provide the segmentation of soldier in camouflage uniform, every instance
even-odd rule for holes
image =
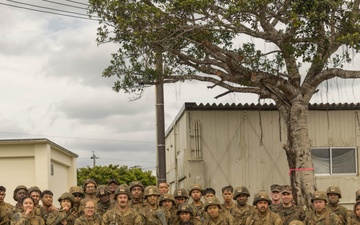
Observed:
[[[41,199],[42,205],[40,209],[41,215],[42,218],[46,221],[51,212],[60,210],[54,206],[53,203],[53,193],[49,190],[44,190],[43,192],[42,190],[41,197],[40,195]]]
[[[96,203],[92,200],[88,199],[84,204],[84,211],[83,215],[78,218],[75,219],[75,221],[74,225],[101,225],[102,221],[101,222],[101,217],[99,214],[95,213],[95,205]]]
[[[84,195],[83,189],[81,187],[77,186],[73,186],[69,188],[69,193],[71,193],[74,197],[73,215],[77,218],[78,218],[83,214],[83,210],[81,206],[81,200],[83,199]]]
[[[36,186],[33,186],[28,189],[29,195],[31,197],[32,197],[35,203],[34,207],[34,211],[36,215],[41,216],[40,207],[41,207],[39,203],[40,203],[40,198],[41,192],[40,188]]]
[[[99,185],[96,191],[96,197],[100,199],[99,200],[96,204],[97,213],[101,216],[107,211],[114,208],[115,207],[115,203],[114,201],[110,201],[110,198],[111,192],[107,185]]]
[[[256,211],[255,207],[247,204],[248,200],[250,196],[250,194],[246,186],[239,186],[241,187],[236,187],[233,194],[233,198],[237,203],[234,208],[233,207],[230,211],[231,215],[234,217],[237,225],[245,225],[246,219]]]
[[[357,201],[354,205],[353,210],[347,220],[347,225],[360,225],[360,201]]]
[[[28,191],[27,187],[23,185],[20,185],[16,187],[13,193],[13,199],[17,202],[15,206],[11,208],[8,209],[6,213],[7,213],[8,220],[9,219],[11,219],[13,215],[17,212],[22,212],[23,208],[22,200],[26,197],[28,197]]]
[[[200,218],[196,215],[198,215],[198,211],[202,209],[205,205],[201,200],[203,189],[201,185],[197,184],[196,184],[192,186],[189,192],[189,196],[191,197],[192,201],[190,205],[190,208],[191,206],[194,213],[194,214],[199,220]]]
[[[88,179],[84,181],[83,185],[84,197],[81,203],[83,208],[83,206],[85,201],[89,199],[94,200],[96,203],[99,199],[96,197],[96,193],[97,183],[92,179]]]
[[[293,202],[293,198],[292,189],[290,185],[283,185],[282,188],[281,195],[281,199],[282,203],[277,212],[280,216],[282,220],[284,225],[289,225],[290,221],[297,220],[304,221],[306,215],[304,210],[302,207],[294,205]]]
[[[119,185],[119,182],[115,179],[110,179],[108,183],[108,187],[111,193],[110,196],[110,200],[113,201],[114,201],[114,194],[116,189]]]
[[[313,211],[307,214],[306,218],[304,222],[307,225],[342,225],[340,218],[334,213],[329,209],[326,207],[328,200],[328,198],[326,192],[322,191],[315,191],[311,199]]]
[[[8,210],[9,209],[15,207],[9,203],[6,203],[4,200],[6,196],[6,188],[4,186],[0,186],[0,224],[3,225],[9,225],[10,223],[10,218],[8,218],[6,213]]]
[[[235,203],[233,201],[233,191],[234,191],[232,186],[230,185],[229,185],[222,188],[222,196],[224,200],[223,205],[222,203],[222,208],[227,211],[230,212],[231,212],[234,207],[236,207]]]
[[[247,218],[245,224],[248,225],[283,225],[283,223],[279,215],[273,212],[269,209],[269,204],[270,206],[271,202],[269,195],[265,192],[258,192],[254,197],[253,205],[255,206],[257,210]]]
[[[73,207],[74,203],[74,196],[68,192],[64,192],[58,199],[58,200],[60,204],[60,210],[56,211],[52,211],[48,216],[46,220],[46,224],[49,225],[73,225],[75,221],[76,217],[73,215],[74,211]]]
[[[180,204],[177,209],[178,220],[177,221],[174,225],[179,225],[183,224],[188,223],[195,225],[202,225],[202,224],[199,220],[195,219],[192,209],[189,204],[185,203],[181,204]]]
[[[215,197],[206,200],[205,206],[204,208],[207,214],[206,218],[203,224],[204,225],[215,225],[219,224],[224,225],[233,225],[235,224],[234,219],[235,218],[228,213],[225,213],[222,209],[220,201]]]
[[[146,187],[144,191],[144,195],[146,202],[147,200],[147,205],[138,211],[141,216],[144,225],[167,225],[168,223],[168,218],[171,216],[162,207],[158,206],[158,202],[160,197],[160,193],[158,188],[155,186],[149,185],[151,186]]]
[[[102,220],[102,225],[143,225],[141,216],[140,215],[134,208],[130,208],[129,203],[131,195],[129,190],[127,186],[125,185],[119,185],[115,191],[114,195],[114,199],[116,203],[116,207],[108,211],[103,215]]]
[[[339,187],[335,186],[332,186],[328,187],[326,192],[328,197],[329,203],[327,206],[330,210],[338,215],[341,220],[342,224],[346,224],[347,223],[347,219],[350,215],[348,209],[343,206],[339,204],[339,200],[341,197],[341,192]]]
[[[178,207],[182,204],[187,202],[188,198],[189,198],[187,192],[184,188],[180,188],[175,190],[173,196],[174,194],[175,202],[175,206]]]
[[[271,190],[270,194],[272,202],[271,203],[269,207],[270,210],[276,213],[278,212],[278,209],[281,205],[281,194],[280,194],[282,186],[277,184],[272,184],[270,188]]]
[[[143,194],[144,188],[143,184],[139,181],[132,181],[129,186],[131,197],[130,203],[130,207],[134,208],[137,212],[138,211],[146,205],[146,201],[143,198]]]
[[[22,205],[23,211],[20,212],[16,212],[11,219],[11,225],[44,225],[45,223],[43,219],[39,216],[35,215],[34,210],[34,204],[35,204],[34,200],[30,197],[27,196],[27,197],[22,198]]]
[[[168,220],[168,224],[174,224],[177,220],[177,214],[175,204],[175,199],[173,195],[171,194],[162,194],[159,201],[159,205],[163,207],[163,209],[167,211],[167,215],[169,216]]]

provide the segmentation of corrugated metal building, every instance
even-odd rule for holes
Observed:
[[[179,187],[189,188],[193,184],[197,183],[215,189],[219,198],[221,194],[221,188],[230,184],[235,187],[244,185],[248,187],[252,195],[260,190],[270,191],[270,184],[289,184],[289,170],[285,152],[282,147],[286,142],[286,127],[283,120],[275,106],[271,104],[267,105],[198,105],[194,103],[186,103],[166,132],[166,149],[167,181],[170,185],[171,191]],[[359,161],[358,157],[360,122],[358,112],[360,108],[360,104],[317,104],[309,106],[309,130],[310,134],[314,167],[316,175],[317,186],[319,190],[325,190],[329,186],[339,186],[342,191],[341,203],[350,207],[355,200],[355,191],[360,189],[360,182],[358,172]]]

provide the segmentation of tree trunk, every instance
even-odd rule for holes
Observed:
[[[316,188],[316,184],[310,148],[310,143],[308,125],[308,102],[301,100],[292,101],[291,107],[287,108],[287,112],[285,121],[287,126],[287,136],[288,140],[287,144],[284,148],[286,152],[289,166],[290,180],[293,190],[294,198],[298,205],[310,207],[311,203],[311,197]]]

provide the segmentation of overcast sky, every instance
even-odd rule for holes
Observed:
[[[79,155],[77,162],[79,167],[92,166],[93,162],[90,158],[94,152],[97,157],[96,165],[116,164],[131,166],[139,166],[147,170],[155,170],[156,154],[155,111],[154,88],[149,88],[140,100],[130,101],[134,96],[112,91],[114,79],[101,77],[102,71],[109,63],[111,53],[116,51],[117,46],[113,44],[96,46],[96,35],[97,21],[70,17],[23,9],[28,8],[49,12],[53,8],[85,14],[86,0],[73,1],[67,0],[46,1],[36,0],[19,0],[20,3],[14,1],[0,0],[0,100],[1,104],[0,117],[0,139],[19,138],[47,138],[56,143]],[[211,90],[207,89],[207,84],[196,82],[177,83],[165,85],[165,112],[166,130],[185,102],[208,103],[257,103],[257,97],[248,95],[231,94],[217,100],[213,98],[225,91],[219,88]],[[360,82],[340,81],[336,84],[328,84],[332,92],[322,91],[314,97],[313,102],[359,102],[359,97],[355,93]],[[357,60],[347,67],[355,70],[358,66]],[[26,3],[48,8],[36,8]],[[65,12],[55,12],[65,14]],[[326,90],[323,85],[322,90]]]

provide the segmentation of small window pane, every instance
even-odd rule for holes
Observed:
[[[333,173],[356,173],[355,151],[355,149],[341,148],[333,148],[332,151],[332,163]]]
[[[328,149],[312,149],[312,151],[311,151],[313,163],[315,174],[330,174],[330,150]]]

